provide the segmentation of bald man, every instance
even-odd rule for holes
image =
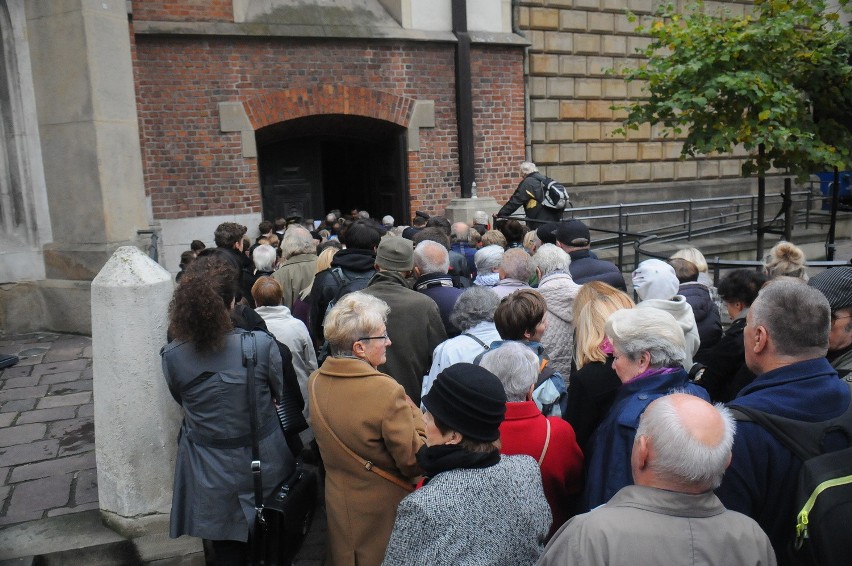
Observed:
[[[608,503],[572,519],[561,528],[547,546],[538,564],[548,566],[579,564],[614,566],[644,564],[697,564],[776,565],[776,559],[768,538],[755,521],[739,513],[727,510],[714,494],[731,459],[735,422],[729,411],[721,405],[714,406],[697,397],[676,392],[651,402],[641,417],[631,455],[631,467],[635,484],[620,489]]]

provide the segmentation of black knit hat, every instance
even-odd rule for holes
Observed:
[[[852,267],[844,266],[841,266],[828,269],[809,280],[808,284],[823,293],[828,301],[832,312],[851,306],[852,306]]]
[[[442,424],[470,439],[483,442],[491,442],[499,439],[499,426],[504,419],[507,399],[503,386],[497,377],[485,369],[471,363],[457,363],[443,370],[436,378],[428,394],[422,398],[423,406]]]

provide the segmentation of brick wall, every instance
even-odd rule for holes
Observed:
[[[164,21],[213,22],[217,21],[228,22],[233,22],[233,0],[133,0],[133,18],[137,20]]]
[[[640,82],[626,83],[620,76],[607,74],[607,69],[633,67],[642,60],[634,51],[646,46],[649,40],[635,33],[636,23],[629,23],[626,10],[647,18],[661,3],[657,0],[522,0],[518,13],[518,23],[532,44],[529,50],[529,86],[531,129],[529,133],[532,158],[549,175],[567,184],[590,185],[740,177],[740,160],[731,155],[680,161],[681,144],[672,138],[663,138],[659,129],[646,124],[626,135],[614,134],[625,114],[609,107],[642,97]],[[725,6],[734,13],[741,12],[751,0],[730,0],[726,2],[706,2],[710,9]]]
[[[460,196],[452,44],[378,42],[136,35],[135,58],[146,189],[151,198],[154,216],[159,219],[260,212],[261,200],[256,158],[242,158],[240,134],[219,132],[217,103],[252,100],[287,91],[330,85],[345,85],[386,93],[411,101],[419,99],[435,101],[435,128],[420,128],[420,152],[409,152],[410,207],[440,214],[450,199]],[[504,199],[518,181],[515,171],[524,154],[523,49],[502,47],[475,47],[473,81],[474,117],[476,132],[475,155],[479,193]],[[385,108],[376,102],[371,117],[384,118]]]

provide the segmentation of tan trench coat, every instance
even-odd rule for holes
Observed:
[[[381,564],[394,523],[397,505],[408,494],[405,490],[365,468],[342,448],[319,419],[319,411],[341,441],[358,455],[402,479],[414,480],[420,473],[415,456],[425,441],[425,430],[421,413],[406,404],[404,388],[390,377],[377,371],[363,360],[329,357],[310,378],[309,387],[311,422],[326,470],[325,497],[328,521],[329,561],[330,566],[377,566]]]

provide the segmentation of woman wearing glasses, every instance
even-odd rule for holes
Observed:
[[[325,336],[331,347],[331,354],[309,380],[309,390],[311,422],[326,470],[325,497],[328,521],[329,561],[331,565],[381,565],[394,522],[397,505],[411,490],[421,471],[416,460],[416,453],[425,443],[425,429],[421,412],[406,395],[403,388],[391,377],[378,371],[377,367],[385,362],[387,347],[392,343],[386,333],[386,321],[389,308],[384,301],[361,292],[353,292],[344,296],[327,314],[324,325]]]

